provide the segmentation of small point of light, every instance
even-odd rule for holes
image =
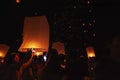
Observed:
[[[75,8],[76,8],[75,4],[74,7]]]
[[[96,35],[94,32],[93,36],[95,37]]]
[[[92,26],[91,22],[90,24],[89,22],[89,26]]]
[[[87,3],[90,4],[90,1],[88,0]]]
[[[64,65],[59,65],[64,69],[67,67]]]
[[[81,24],[84,26],[85,26],[85,23]]]
[[[91,66],[91,70],[94,70],[93,66],[92,68]]]
[[[3,60],[2,58],[1,63],[4,63],[4,59]]]
[[[44,54],[43,58],[46,63],[47,59],[47,58]]]
[[[68,27],[71,28],[71,26]]]
[[[84,32],[89,32],[86,30],[84,30]]]
[[[66,61],[68,60],[64,59],[64,63],[68,62]]]

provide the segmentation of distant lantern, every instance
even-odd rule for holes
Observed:
[[[5,57],[8,50],[9,50],[9,46],[5,44],[0,44],[0,58],[4,58]]]
[[[87,47],[86,49],[88,57],[88,58],[92,58],[95,57],[95,52],[93,47]]]
[[[57,50],[59,54],[65,54],[65,48],[63,43],[59,42],[56,42],[52,44],[52,48],[56,49]]]
[[[20,0],[16,0],[16,3],[20,3],[22,1]]]
[[[84,26],[85,26],[85,23],[81,24]]]
[[[37,55],[41,55],[43,52],[47,52],[48,51],[49,43],[49,25],[47,20],[45,16],[39,16],[35,17],[25,17],[24,22],[23,38],[23,42],[19,49],[20,52],[25,52],[29,49],[30,49],[34,50]]]
[[[90,1],[88,0],[87,3],[90,4]]]

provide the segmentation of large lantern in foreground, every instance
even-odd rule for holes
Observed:
[[[56,49],[57,50],[59,54],[65,54],[65,48],[63,43],[59,42],[56,42],[52,44],[52,48]]]
[[[24,52],[25,52],[29,49],[34,49],[35,51],[36,52],[41,54],[42,52],[46,51],[46,52],[48,51],[49,43],[49,25],[47,20],[45,16],[38,16],[34,17],[25,17],[24,22],[23,38],[23,42],[19,49],[19,51]]]

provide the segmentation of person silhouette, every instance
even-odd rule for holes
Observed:
[[[20,69],[20,64],[19,64],[19,61],[20,61],[19,54],[15,52],[11,52],[8,57],[10,61],[9,62],[4,62],[1,68],[0,68],[0,75],[1,75],[0,80],[18,80],[18,77],[19,77],[19,69]],[[2,75],[1,74],[2,74]]]
[[[33,54],[32,50],[28,50],[27,54],[26,52],[25,54],[25,58],[22,63],[19,70],[19,76],[18,80],[33,80],[33,76],[32,69],[31,65],[33,57],[34,57],[34,52]]]
[[[70,52],[72,53],[70,55],[72,59],[70,63],[69,61],[69,64],[66,69],[67,69],[67,76],[68,76],[67,80],[84,80],[84,77],[89,75],[88,70],[88,64],[86,62],[85,57],[80,57],[80,53],[75,52],[77,53],[73,52]]]
[[[58,54],[57,50],[52,48],[53,49],[50,49],[48,53],[48,57],[47,61],[46,66],[39,77],[39,80],[61,80],[61,79],[63,75],[64,71],[60,66],[58,58]]]

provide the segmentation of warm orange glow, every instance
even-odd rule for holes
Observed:
[[[0,57],[4,58],[9,48],[10,47],[4,44],[0,44]]]
[[[60,54],[65,54],[65,51],[64,44],[60,42],[56,42],[52,44],[52,48],[55,48],[58,52]]]
[[[4,61],[4,59],[2,59],[1,62],[2,64]]]
[[[16,0],[16,3],[20,3],[22,1],[20,0]]]
[[[66,65],[60,65],[64,70],[66,67]]]
[[[36,56],[43,55],[43,52],[36,52],[35,54]]]
[[[87,47],[86,49],[88,57],[88,58],[92,57],[96,57],[95,56],[94,48],[92,47]]]
[[[1,51],[0,53],[0,57],[3,57],[3,53]]]
[[[89,57],[95,57],[95,54],[93,53],[89,53]]]
[[[49,25],[47,20],[45,16],[39,16],[35,17],[25,17],[24,23],[23,38],[23,42],[20,48],[19,47],[19,51],[26,51],[22,49],[31,48],[37,48],[35,49],[39,48],[37,49],[41,48],[39,49],[48,51],[49,41]],[[36,50],[35,50],[36,52],[38,51]]]
[[[27,43],[23,46],[26,46],[23,48],[41,48],[40,44],[38,44],[40,43],[36,41],[35,43],[35,41],[31,41],[31,43]]]

